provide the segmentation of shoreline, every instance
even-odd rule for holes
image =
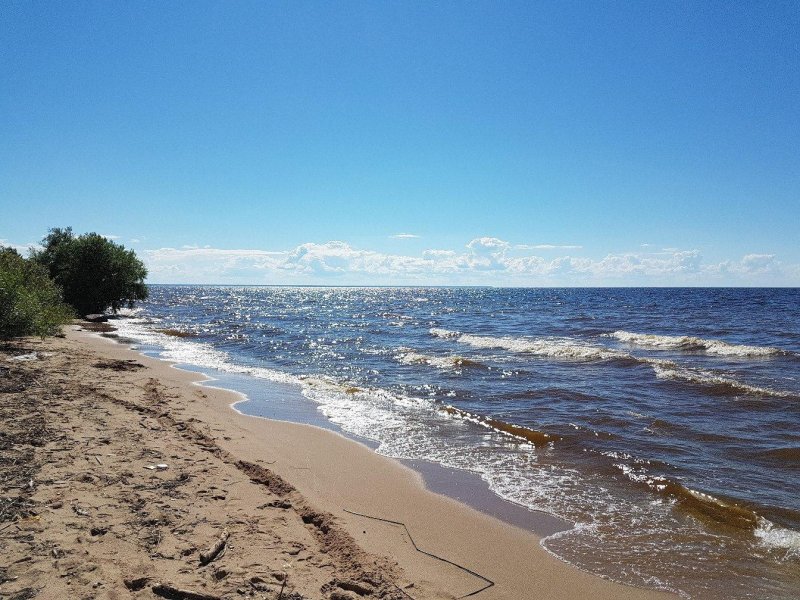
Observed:
[[[292,487],[301,505],[314,508],[316,514],[332,515],[331,528],[342,532],[374,565],[394,563],[389,570],[405,598],[455,598],[476,593],[475,598],[524,598],[533,596],[548,598],[668,598],[673,594],[623,585],[589,574],[552,556],[539,543],[540,537],[427,488],[423,475],[398,461],[379,455],[365,445],[329,429],[244,415],[231,405],[242,401],[242,393],[202,383],[213,381],[201,373],[180,368],[170,362],[144,355],[121,342],[70,329],[63,340],[49,340],[40,344],[44,352],[81,353],[107,361],[140,362],[144,371],[114,371],[102,382],[113,393],[141,385],[146,378],[164,388],[163,410],[173,420],[206,430],[221,454],[237,464],[247,461]],[[378,597],[376,588],[361,595],[345,588],[318,583],[330,575],[315,574],[317,591],[305,589],[303,597],[335,598]],[[86,373],[92,367],[84,362],[73,367]],[[107,588],[122,587],[119,582],[108,581]],[[214,585],[224,588],[227,580],[223,578]],[[152,597],[146,589],[136,596]],[[222,488],[225,482],[217,481],[213,487]],[[417,552],[414,545],[428,553]]]
[[[378,445],[375,441],[348,432],[319,413],[316,403],[304,396],[296,384],[256,380],[247,375],[234,375],[150,356],[168,363],[177,369],[199,374],[207,379],[195,383],[203,388],[213,388],[231,392],[241,398],[230,404],[230,408],[243,416],[311,426],[333,433],[362,445],[375,453]],[[428,490],[466,505],[488,516],[493,517],[543,538],[553,534],[571,529],[575,524],[547,512],[533,510],[500,497],[492,491],[479,474],[461,469],[446,467],[432,460],[386,457],[409,468],[419,476],[422,485]],[[263,395],[283,403],[290,396],[289,408],[268,407]],[[239,379],[249,381],[256,390],[242,391],[243,387],[236,387]],[[262,400],[263,406],[259,406],[258,400]],[[256,394],[262,397],[255,399]]]

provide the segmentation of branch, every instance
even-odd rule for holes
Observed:
[[[457,598],[459,600],[473,596],[495,585],[493,581],[464,566],[421,549],[417,545],[406,525],[404,523],[351,511],[347,509],[342,509],[347,513],[354,515],[395,525],[402,526],[406,532],[415,550],[421,553],[440,561],[451,565],[480,579],[487,584],[479,589]]]

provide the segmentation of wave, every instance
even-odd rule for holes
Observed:
[[[581,344],[570,338],[534,338],[481,336],[432,327],[429,332],[435,336],[456,341],[480,348],[496,348],[508,350],[512,352],[566,360],[599,361],[613,361],[627,366],[644,365],[651,367],[659,379],[666,379],[701,385],[720,395],[733,395],[748,394],[783,398],[794,397],[791,392],[756,386],[748,384],[710,370],[693,368],[680,365],[673,361],[636,356],[620,351],[600,346]]]
[[[187,338],[198,337],[198,334],[195,332],[183,330],[175,329],[156,329],[155,331],[169,336],[183,338]]]
[[[444,370],[459,370],[463,368],[469,368],[488,369],[488,366],[478,361],[460,356],[435,356],[419,353],[407,348],[400,348],[398,354],[394,357],[402,363],[411,365],[420,364],[428,365],[434,367]]]
[[[762,357],[784,355],[790,355],[788,351],[772,347],[732,344],[721,340],[707,339],[690,336],[673,336],[635,333],[621,330],[606,335],[628,344],[658,349],[689,351],[703,351],[709,354],[724,356],[757,357]]]
[[[560,437],[540,431],[517,425],[512,424],[501,420],[474,414],[468,412],[448,405],[440,409],[445,413],[480,425],[530,443],[537,447],[547,446],[561,439]]]
[[[690,488],[679,482],[660,476],[649,474],[641,465],[631,466],[624,462],[615,464],[633,483],[644,486],[649,492],[667,500],[678,511],[691,516],[714,529],[739,531],[754,537],[760,545],[768,550],[781,552],[784,558],[800,559],[800,533],[795,529],[784,527],[763,516],[755,509],[737,500],[723,498]],[[504,421],[470,413],[452,406],[446,406],[439,409],[447,414],[530,443],[538,448],[549,446],[563,439],[559,436],[512,424]],[[792,514],[782,515],[790,522],[798,522],[798,514],[792,511],[783,511]],[[613,452],[606,454],[612,458],[629,459],[633,457]],[[652,461],[645,461],[649,467]]]
[[[781,527],[764,518],[759,518],[758,524],[753,533],[763,546],[773,550],[779,550],[785,552],[784,558],[796,558],[800,557],[800,532],[794,530]]]
[[[701,385],[720,395],[738,395],[743,393],[748,394],[781,398],[788,398],[794,395],[790,392],[751,385],[709,370],[697,369],[681,366],[672,361],[652,359],[643,359],[643,362],[650,365],[658,378],[680,381]]]
[[[759,523],[760,516],[752,510],[735,503],[722,500],[712,495],[691,489],[678,483],[667,480],[663,483],[654,485],[658,491],[675,499],[679,508],[705,520],[724,526],[747,530],[755,530]]]
[[[724,500],[709,494],[693,490],[678,483],[668,481],[663,486],[657,485],[659,492],[674,499],[678,508],[702,520],[708,524],[750,532],[758,539],[761,545],[771,550],[780,550],[786,552],[787,557],[800,557],[800,532],[779,526],[755,511],[734,501]]]
[[[280,383],[300,383],[303,379],[284,372],[262,367],[253,367],[233,362],[226,352],[215,349],[211,344],[195,341],[183,336],[176,336],[170,332],[174,330],[154,329],[147,326],[154,322],[130,316],[115,323],[121,338],[126,338],[140,345],[156,346],[162,349],[159,357],[173,362],[189,364],[203,368],[209,368],[233,374],[243,374]]]
[[[761,451],[756,455],[761,459],[778,464],[784,468],[800,469],[800,447],[794,446],[789,447],[775,448]]]
[[[763,546],[771,550],[780,550],[786,552],[787,557],[800,557],[800,532],[779,525],[762,516],[755,510],[735,500],[723,499],[713,495],[692,489],[680,483],[661,476],[650,475],[642,469],[623,463],[615,465],[635,484],[643,484],[649,491],[672,501],[676,509],[692,516],[713,527],[737,530],[754,535]],[[797,513],[792,513],[790,520],[797,522]],[[621,458],[615,453],[608,453],[613,458]]]
[[[532,354],[538,356],[561,359],[590,361],[595,360],[619,360],[627,362],[639,362],[629,354],[600,346],[581,344],[569,338],[550,337],[546,338],[532,338],[504,336],[500,337],[472,335],[439,328],[431,328],[430,333],[434,336],[447,339],[454,339],[459,342],[478,348],[491,349],[503,349],[518,353]]]
[[[432,328],[428,331],[434,336],[442,338],[457,338],[463,335],[459,332],[440,328]]]

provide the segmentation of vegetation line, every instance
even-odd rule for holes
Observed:
[[[133,307],[135,301],[147,299],[148,291],[144,282],[148,272],[134,252],[96,233],[89,233],[77,236],[69,228],[52,228],[43,240],[41,250],[31,250],[29,258],[24,258],[13,248],[0,246],[0,340],[29,336],[45,337],[59,334],[60,327],[76,316],[103,313],[109,309],[115,313],[124,306]]]

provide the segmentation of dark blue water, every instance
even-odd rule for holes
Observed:
[[[542,545],[565,560],[624,582],[671,589],[700,598],[794,598],[800,582],[800,342],[800,289],[588,289],[390,288],[300,288],[152,286],[151,297],[134,319],[121,320],[122,334],[162,349],[165,357],[184,363],[298,385],[326,417],[347,431],[376,441],[379,452],[400,458],[423,459],[477,472],[500,497],[574,521],[576,528],[547,538]]]

